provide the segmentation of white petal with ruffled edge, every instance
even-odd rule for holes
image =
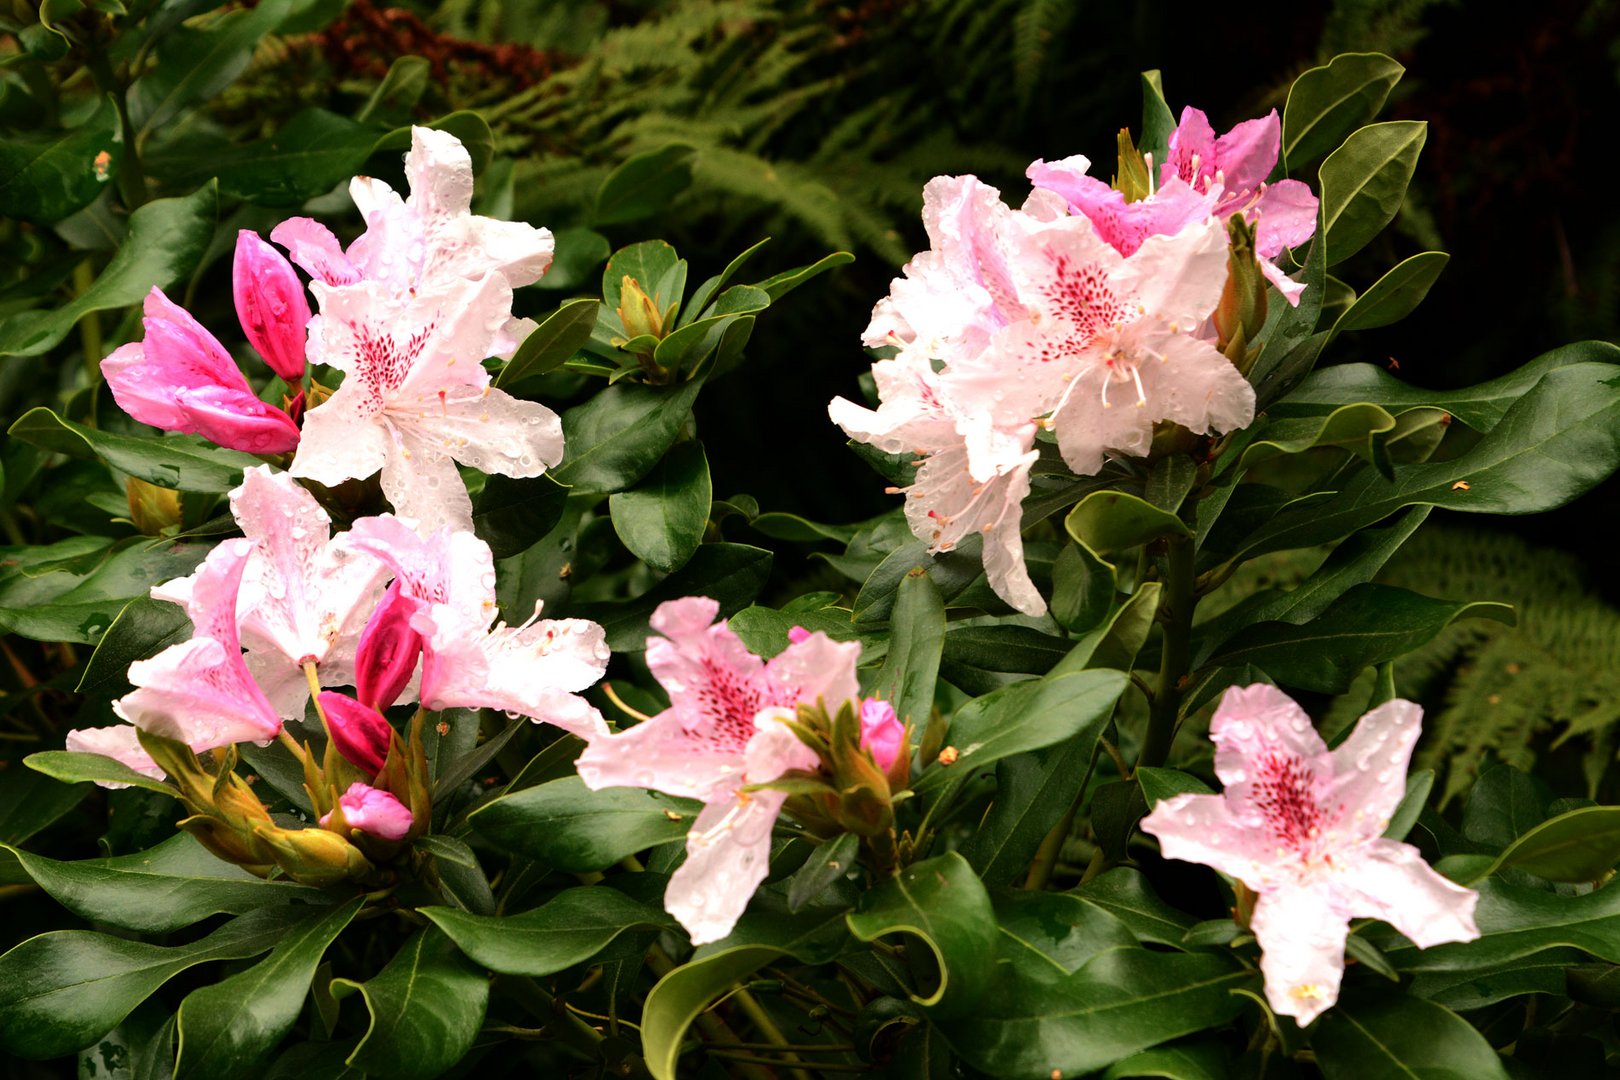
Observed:
[[[1250,925],[1262,950],[1261,966],[1267,999],[1275,1013],[1292,1017],[1303,1027],[1336,1002],[1344,967],[1344,951],[1348,929],[1348,918],[1335,909],[1331,895],[1324,889],[1299,888],[1266,892],[1258,899]]]

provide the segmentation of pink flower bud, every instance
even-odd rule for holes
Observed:
[[[165,430],[200,434],[223,447],[261,454],[291,452],[299,443],[300,429],[287,414],[260,401],[220,342],[190,315],[154,287],[145,301],[145,341],[122,346],[101,361],[101,370],[119,406],[136,420]]]
[[[898,718],[890,702],[879,699],[869,698],[862,702],[860,713],[861,733],[861,746],[870,751],[877,766],[885,771],[889,770],[903,749],[904,726]]]
[[[291,386],[301,382],[305,366],[306,330],[311,314],[304,288],[292,266],[278,251],[252,231],[242,229],[238,236],[233,268],[233,291],[236,310],[247,339],[275,372]]]
[[[378,710],[386,709],[396,701],[411,677],[423,647],[421,636],[410,625],[410,619],[420,602],[401,594],[401,582],[396,578],[374,611],[359,637],[356,659],[356,687],[358,700]]]
[[[320,707],[327,719],[332,739],[338,750],[346,760],[374,775],[382,769],[391,742],[392,728],[380,712],[345,695],[330,691],[322,691],[318,699]]]
[[[788,630],[788,637],[791,644],[800,644],[809,639],[811,632],[802,626],[794,626]]]
[[[411,811],[392,794],[356,781],[338,801],[348,826],[384,840],[396,841],[406,838],[414,822]],[[319,820],[324,827],[331,816],[330,812]]]

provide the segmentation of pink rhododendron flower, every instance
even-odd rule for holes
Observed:
[[[772,830],[787,795],[776,790],[743,791],[744,786],[772,781],[793,769],[817,769],[820,759],[781,722],[793,717],[797,704],[821,702],[832,711],[857,700],[858,643],[836,643],[821,633],[810,633],[768,662],[750,653],[723,620],[716,622],[719,602],[705,597],[689,597],[660,604],[650,623],[661,636],[648,638],[647,665],[670,695],[671,707],[624,732],[594,736],[576,764],[587,787],[637,786],[705,802],[687,838],[687,859],[670,879],[665,904],[699,945],[727,936],[767,871]]]
[[[1393,700],[1366,714],[1339,748],[1329,751],[1300,706],[1274,687],[1261,684],[1228,690],[1211,723],[1216,748],[1215,769],[1225,788],[1223,795],[1182,794],[1160,802],[1141,826],[1159,839],[1165,857],[1206,864],[1238,880],[1259,895],[1251,925],[1261,947],[1266,993],[1272,1009],[1305,1025],[1336,1002],[1343,969],[1348,920],[1373,916],[1390,923],[1419,947],[1475,939],[1479,934],[1473,916],[1479,894],[1447,880],[1426,864],[1416,848],[1381,836],[1405,792],[1406,770],[1420,730],[1421,709],[1409,701]]]
[[[304,287],[292,267],[278,251],[252,231],[240,230],[233,265],[233,298],[240,322],[248,341],[277,375],[295,389],[300,383],[304,374],[307,328],[311,314]]]
[[[330,519],[311,494],[285,473],[273,473],[268,465],[245,470],[242,484],[230,493],[231,512],[252,546],[237,610],[237,622],[253,676],[284,719],[302,718],[309,694],[303,664],[316,662],[326,684],[339,685],[352,682],[358,637],[385,585],[387,567],[330,539]],[[185,606],[189,603],[197,574],[154,587],[152,596]]]
[[[891,703],[880,699],[868,699],[862,702],[860,710],[861,746],[870,751],[877,766],[886,772],[896,760],[904,746],[904,725],[898,717]]]
[[[287,414],[259,400],[222,344],[184,310],[154,287],[145,300],[144,340],[123,345],[101,361],[101,370],[118,405],[137,421],[170,431],[199,434],[223,447],[259,454],[284,453],[299,445],[299,428]]]
[[[164,777],[163,771],[139,743],[136,728],[128,723],[104,727],[68,731],[65,748],[69,751],[95,753],[112,759],[150,778],[160,780]],[[95,781],[98,785],[108,789],[126,789],[130,784],[108,781]]]
[[[586,737],[607,730],[599,712],[577,694],[601,678],[610,656],[602,627],[585,619],[545,620],[536,617],[519,627],[491,626],[497,612],[493,560],[488,546],[471,534],[442,528],[424,539],[408,522],[390,515],[358,520],[344,542],[383,561],[395,572],[400,597],[414,606],[409,625],[421,636],[423,658],[418,696],[425,708],[488,707],[531,717]]]
[[[413,819],[410,810],[391,793],[356,782],[338,799],[344,818],[349,827],[389,841],[403,840],[412,829]],[[320,818],[319,824],[326,826],[331,817],[330,812]]]
[[[131,664],[127,676],[136,689],[113,703],[115,713],[131,723],[159,735],[187,743],[198,752],[242,741],[269,742],[281,730],[281,718],[249,671],[241,650],[236,617],[238,594],[255,545],[248,539],[231,539],[218,544],[188,583],[183,603],[193,625],[194,637],[163,650],[156,657]]]
[[[346,760],[374,775],[383,768],[391,742],[393,730],[387,720],[374,708],[340,693],[323,690],[318,697],[321,710],[325,714],[333,743]]]
[[[531,284],[546,272],[552,258],[555,240],[547,229],[470,214],[474,180],[470,156],[453,134],[421,127],[412,127],[412,149],[405,155],[405,173],[411,194],[404,200],[381,180],[356,176],[350,186],[351,197],[367,222],[367,230],[344,251],[330,231],[310,218],[291,218],[270,233],[311,276],[326,320],[326,298],[331,288],[369,282],[381,286],[380,292],[402,302],[411,295],[435,292],[456,282],[500,275],[512,289]],[[533,324],[512,318],[508,309],[489,355],[509,356]],[[317,339],[323,332],[318,325],[311,333]]]
[[[360,635],[356,657],[355,685],[358,699],[374,709],[386,709],[396,701],[404,690],[416,668],[422,649],[421,635],[409,625],[418,605],[402,595],[400,584],[396,579],[378,604]]]
[[[1149,197],[1132,202],[1105,181],[1086,174],[1091,162],[1081,154],[1053,162],[1037,161],[1027,168],[1027,176],[1038,189],[1061,194],[1074,214],[1090,219],[1099,236],[1123,255],[1132,255],[1150,235],[1174,235],[1189,224],[1208,220],[1214,212],[1219,193],[1196,190],[1184,180],[1171,175]]]
[[[331,398],[305,413],[303,435],[290,473],[330,486],[381,471],[382,488],[397,512],[415,519],[426,533],[446,524],[471,530],[471,501],[454,464],[459,461],[485,472],[517,477],[536,477],[562,460],[563,440],[560,419],[552,410],[492,388],[481,360],[495,352],[495,338],[510,315],[511,290],[504,276],[491,273],[476,282],[456,280],[397,304],[374,282],[327,291],[323,297],[321,361],[346,372],[344,381]]]

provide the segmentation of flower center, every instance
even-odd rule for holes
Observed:
[[[1304,857],[1311,854],[1327,820],[1313,790],[1315,777],[1309,766],[1297,756],[1272,753],[1262,759],[1252,787],[1252,802],[1264,815],[1268,828],[1284,847]]]
[[[705,722],[700,730],[691,733],[716,748],[741,754],[756,730],[754,720],[759,711],[771,703],[758,687],[732,670],[706,657],[701,662],[703,679],[697,693],[699,710]]]
[[[1084,339],[1089,340],[1104,330],[1120,322],[1127,313],[1127,307],[1114,292],[1102,267],[1095,264],[1078,266],[1066,253],[1052,253],[1052,274],[1041,290],[1049,304],[1049,310],[1069,321]]]

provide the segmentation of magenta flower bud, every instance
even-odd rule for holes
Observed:
[[[413,824],[412,812],[392,794],[356,781],[338,801],[348,826],[384,840],[395,841],[404,839],[409,833]],[[332,816],[328,813],[321,818],[319,823],[324,827]]]
[[[166,430],[199,434],[224,447],[259,454],[287,453],[298,446],[301,431],[287,414],[260,401],[222,344],[190,315],[154,287],[145,300],[144,342],[125,344],[101,361],[101,370],[119,406],[135,420]]]
[[[420,602],[402,594],[400,581],[396,578],[370,617],[359,638],[356,657],[356,687],[358,700],[377,710],[384,710],[395,702],[409,681],[423,648],[421,636],[409,623]]]
[[[794,626],[788,630],[788,637],[791,644],[800,644],[809,639],[812,633],[802,626]]]
[[[327,719],[331,737],[341,755],[354,765],[374,775],[383,768],[393,733],[392,727],[380,712],[345,695],[331,691],[322,691],[318,699],[320,707]]]
[[[861,746],[871,752],[878,767],[887,772],[902,751],[904,740],[904,726],[898,718],[890,702],[884,700],[870,698],[863,701],[860,710],[861,736]]]
[[[273,247],[249,229],[239,232],[233,267],[233,291],[236,311],[248,341],[274,371],[291,386],[301,383],[305,367],[307,326],[312,316],[303,285],[290,263]]]

